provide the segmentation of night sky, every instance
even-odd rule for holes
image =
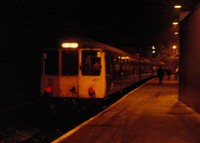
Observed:
[[[5,0],[1,0],[1,68],[1,77],[2,81],[1,86],[3,92],[0,97],[1,101],[6,103],[9,100],[17,102],[18,97],[24,98],[25,97],[29,99],[38,95],[40,90],[39,86],[40,80],[40,74],[41,50],[45,48],[54,47],[58,46],[59,40],[66,36],[77,36],[89,38],[101,42],[123,49],[123,47],[140,48],[147,47],[156,43],[162,43],[161,34],[168,28],[175,16],[173,9],[173,5],[177,2],[180,2],[187,6],[182,8],[186,10],[191,8],[199,0],[64,0]]]
[[[50,40],[54,40],[59,39],[65,36],[71,36],[71,35],[87,37],[99,41],[115,46],[125,46],[142,47],[151,45],[158,41],[160,35],[171,23],[175,18],[175,12],[173,8],[175,4],[180,2],[187,5],[188,10],[198,0],[61,0],[57,1],[49,0],[3,0],[1,7],[2,15],[1,13],[3,35],[10,36],[10,33],[19,34],[26,36],[32,36],[31,40],[41,40],[39,44],[48,44]],[[14,34],[12,38],[16,38]]]

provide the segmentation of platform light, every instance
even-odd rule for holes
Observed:
[[[175,45],[174,44],[172,48],[175,49],[178,47]]]
[[[175,5],[174,7],[175,9],[179,9],[183,7],[180,5]]]
[[[156,52],[156,50],[155,46],[152,46],[152,54],[155,54]]]
[[[78,43],[62,43],[62,48],[78,48]]]
[[[174,22],[171,24],[175,25],[178,25],[178,22]]]
[[[178,35],[179,33],[178,32],[174,32],[174,35]]]

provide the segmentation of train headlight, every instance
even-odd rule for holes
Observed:
[[[95,97],[95,91],[93,87],[90,87],[88,90],[88,92],[89,96],[94,97]]]

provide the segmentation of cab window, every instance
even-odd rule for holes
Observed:
[[[45,62],[44,67],[45,67],[44,71],[46,75],[58,75],[59,68],[58,67],[58,51],[56,50],[57,51],[53,50],[48,50],[50,51],[46,51],[44,52],[45,58],[44,57]]]
[[[82,52],[82,75],[100,75],[101,71],[101,52],[96,50],[97,51],[85,50],[83,51]]]
[[[62,51],[62,75],[77,75],[78,73],[78,51]]]

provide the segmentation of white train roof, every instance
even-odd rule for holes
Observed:
[[[66,39],[62,40],[62,42],[75,42],[79,44],[78,48],[91,48],[91,49],[95,48],[99,48],[105,51],[112,52],[120,55],[127,56],[134,56],[124,51],[109,45],[99,42],[89,39],[85,38],[64,38]]]
[[[120,56],[127,56],[131,57],[136,60],[139,60],[137,59],[139,58],[134,55],[128,53],[115,47],[111,46],[110,45],[95,41],[90,39],[78,37],[69,37],[64,39],[60,42],[62,43],[65,42],[78,43],[78,47],[76,48],[91,48],[91,49],[95,48],[99,48],[103,50],[104,51],[105,51],[116,54]],[[146,63],[150,63],[151,61],[145,58],[142,57],[140,58],[141,62]]]

